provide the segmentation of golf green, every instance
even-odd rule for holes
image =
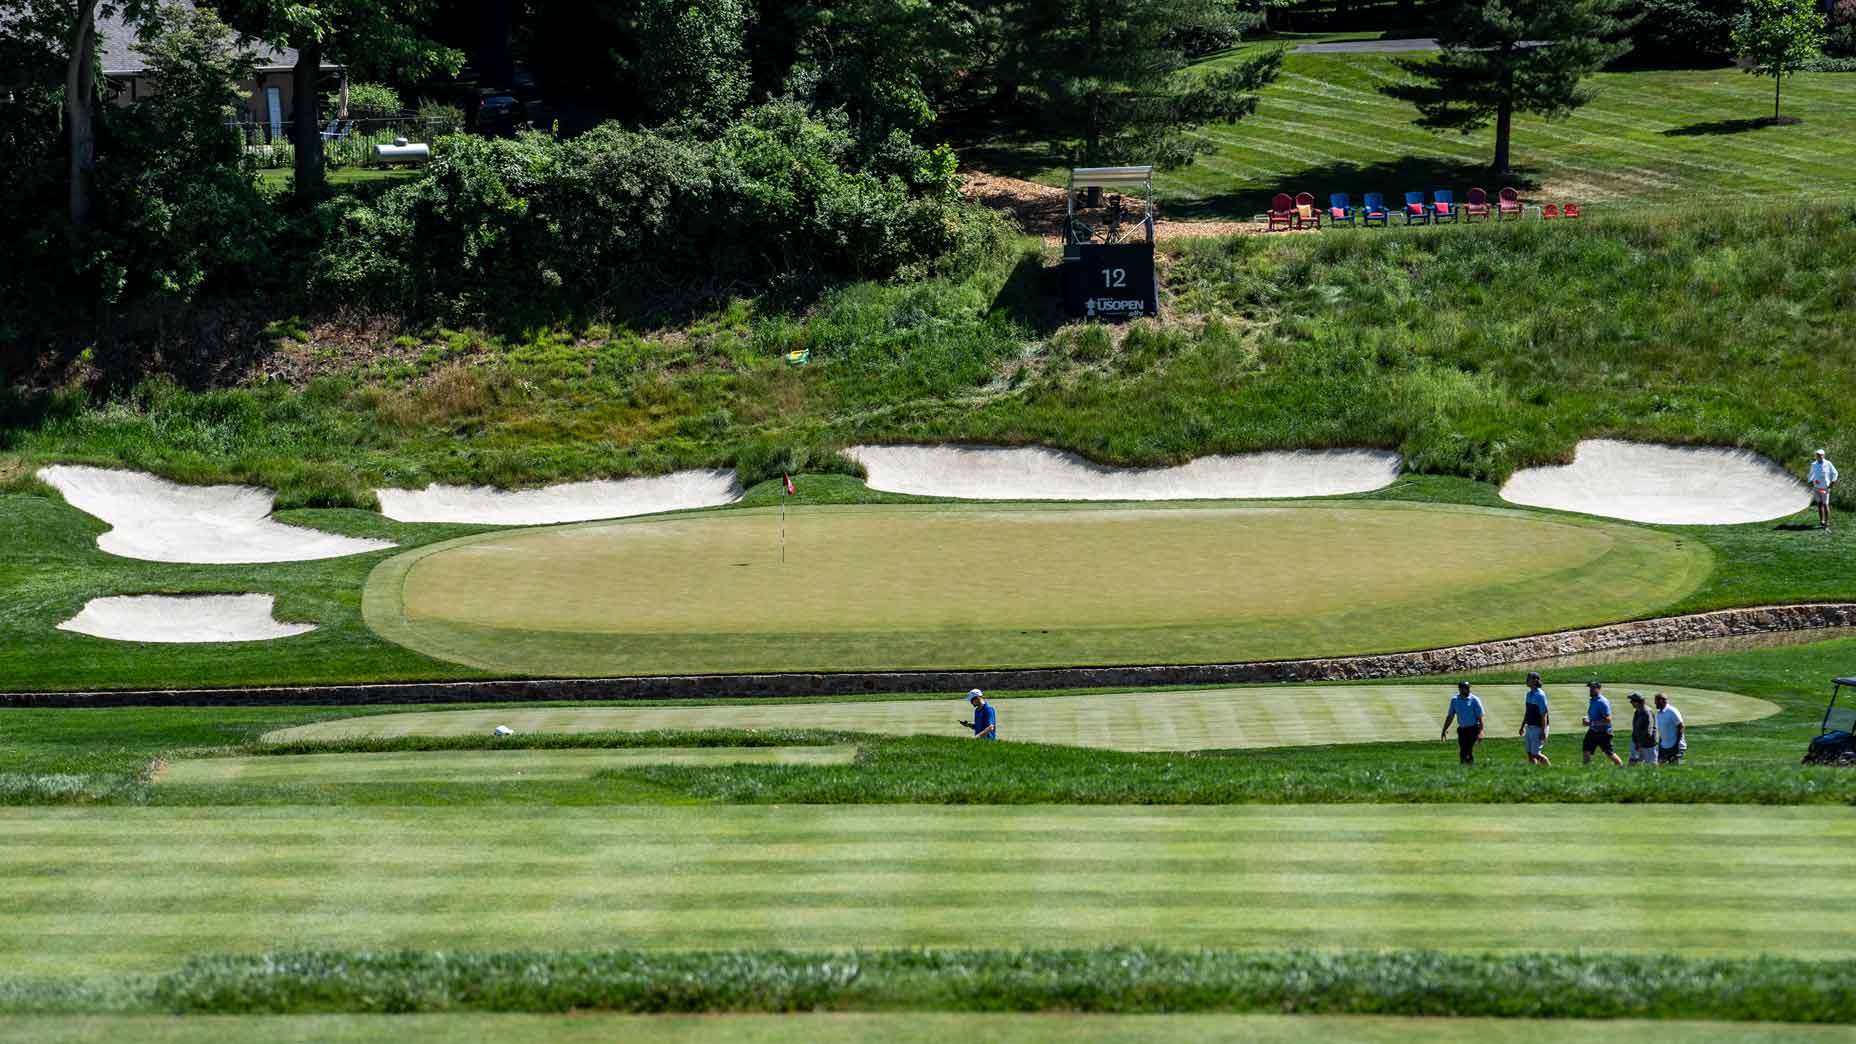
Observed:
[[[522,807],[41,807],[0,809],[0,962],[14,975],[94,975],[170,968],[187,955],[333,947],[465,949],[972,946],[1151,944],[1236,947],[1435,948],[1464,951],[1571,950],[1742,956],[1856,957],[1856,939],[1834,915],[1856,899],[1856,819],[1845,807],[1392,805],[1195,807],[621,806],[535,810]]]
[[[855,758],[855,746],[805,747],[743,747],[590,749],[521,749],[478,751],[428,751],[258,756],[185,759],[167,763],[154,779],[161,784],[259,784],[540,781],[586,779],[597,773],[649,765],[686,765],[707,766],[740,764],[847,765]]]
[[[540,676],[1234,661],[1414,649],[1561,629],[1652,614],[1694,589],[1711,568],[1711,554],[1696,541],[1641,527],[1497,509],[1368,502],[1129,506],[921,505],[835,506],[799,509],[783,518],[773,509],[735,510],[482,534],[421,548],[382,563],[369,579],[364,604],[368,624],[387,638],[432,656],[497,672]]]
[[[995,699],[1003,739],[1126,750],[1193,750],[1436,739],[1453,687],[1436,682],[1424,685],[1289,686]],[[332,720],[278,731],[264,737],[272,742],[411,736],[480,736],[505,723],[523,734],[787,727],[804,722],[852,731],[891,734],[962,734],[956,719],[971,716],[963,697],[957,694],[945,699],[670,707],[597,706],[410,712]],[[1770,702],[1734,694],[1660,686],[1690,726],[1767,717],[1780,709]],[[1523,693],[1483,691],[1491,739],[1516,734]],[[1584,694],[1561,695],[1560,746],[1576,753]],[[1609,686],[1620,698],[1634,686],[1620,681]]]

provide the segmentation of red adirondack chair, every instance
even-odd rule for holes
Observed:
[[[1309,226],[1319,229],[1321,225],[1321,212],[1315,205],[1315,198],[1311,193],[1301,192],[1296,195],[1294,202],[1299,224],[1303,226]]]
[[[1293,229],[1298,227],[1297,216],[1292,197],[1285,193],[1279,193],[1274,196],[1268,215],[1268,225],[1266,231],[1272,231],[1278,229]]]
[[[1479,219],[1486,220],[1491,217],[1491,210],[1486,191],[1480,188],[1471,188],[1468,193],[1467,199],[1462,209],[1463,221],[1472,222]]]
[[[1561,216],[1557,204],[1548,203],[1542,209],[1542,219],[1555,219]]]
[[[1523,217],[1523,207],[1515,189],[1511,187],[1503,187],[1498,194],[1496,219],[1501,220],[1509,217],[1518,218]]]
[[[1575,202],[1567,202],[1564,206],[1562,214],[1566,218],[1571,219],[1575,219],[1580,217],[1579,205]]]

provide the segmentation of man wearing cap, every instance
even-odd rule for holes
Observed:
[[[1657,764],[1657,735],[1655,719],[1646,707],[1642,693],[1632,691],[1628,697],[1633,709],[1631,754],[1629,761],[1631,765],[1645,764],[1652,765]]]
[[[1587,714],[1581,721],[1588,728],[1582,745],[1583,763],[1589,766],[1594,752],[1602,749],[1615,767],[1624,764],[1615,752],[1612,733],[1612,710],[1608,699],[1603,695],[1601,682],[1594,680],[1588,682],[1589,698]]]
[[[1471,690],[1470,682],[1462,681],[1458,683],[1458,693],[1450,702],[1448,712],[1444,721],[1440,739],[1447,738],[1452,719],[1456,721],[1458,728],[1457,735],[1460,763],[1472,765],[1474,758],[1474,746],[1480,740],[1483,729],[1484,716],[1482,702]]]
[[[1821,529],[1828,529],[1830,525],[1829,492],[1838,479],[1837,468],[1827,459],[1825,450],[1821,448],[1815,451],[1814,459],[1810,467],[1808,482],[1813,492],[1813,499],[1818,509]]]
[[[1550,760],[1544,753],[1544,744],[1548,736],[1549,718],[1547,698],[1541,686],[1541,676],[1536,672],[1530,672],[1527,677],[1527,692],[1524,702],[1524,713],[1520,733],[1524,739],[1527,758],[1530,763],[1543,766],[1551,766]]]
[[[974,716],[971,722],[963,720],[959,723],[973,730],[973,738],[994,741],[998,739],[996,727],[996,710],[985,699],[982,690],[974,689],[968,693],[968,702],[974,709]]]
[[[1685,754],[1686,746],[1685,724],[1678,710],[1668,702],[1664,693],[1657,693],[1654,698],[1655,705],[1659,747],[1657,754],[1658,762],[1662,764],[1676,764],[1681,762]]]

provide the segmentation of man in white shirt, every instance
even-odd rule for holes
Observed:
[[[1834,465],[1827,459],[1825,450],[1820,448],[1815,452],[1815,456],[1810,468],[1808,479],[1820,517],[1820,529],[1828,529],[1830,525],[1829,495],[1831,487],[1838,481],[1838,472]]]
[[[1663,693],[1656,693],[1654,699],[1656,707],[1656,732],[1659,745],[1656,757],[1659,765],[1680,763],[1686,750],[1685,726],[1679,711],[1669,703]]]

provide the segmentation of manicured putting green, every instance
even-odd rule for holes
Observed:
[[[1578,626],[1651,614],[1693,589],[1711,568],[1710,552],[1673,534],[1609,523],[1458,506],[1347,502],[1343,504],[1120,506],[905,505],[816,507],[787,513],[785,563],[780,562],[778,512],[754,509],[483,534],[425,547],[384,562],[369,579],[364,605],[369,626],[396,642],[443,659],[509,674],[566,675],[1209,662],[1414,649]]]
[[[1670,805],[1081,807],[627,806],[533,808],[479,807],[121,807],[0,809],[0,963],[16,976],[158,971],[189,955],[294,948],[572,949],[617,945],[656,948],[1092,945],[1132,941],[1176,946],[1417,948],[1856,957],[1856,936],[1834,915],[1856,901],[1856,818],[1846,808]]]
[[[154,781],[166,784],[285,784],[542,781],[584,779],[598,772],[650,765],[731,765],[735,764],[832,765],[849,764],[856,756],[855,746],[749,747],[435,751],[346,753],[185,759],[168,763]]]
[[[578,1012],[571,1015],[416,1015],[0,1017],[0,1040],[36,1044],[110,1044],[132,1040],[142,1044],[263,1041],[339,1044],[392,1040],[404,1044],[454,1041],[571,1044],[709,1044],[862,1044],[876,1039],[894,1044],[937,1044],[954,1039],[969,1044],[1021,1044],[1062,1041],[1066,1044],[1127,1044],[1138,1041],[1165,1041],[1174,1044],[1453,1044],[1512,1039],[1541,1044],[1824,1044],[1856,1039],[1847,1027],[1686,1021],[1403,1018],[1374,1016],[1178,1015],[1139,1016],[945,1013],[647,1016]]]
[[[1453,687],[1433,682],[1424,685],[1286,686],[996,700],[1003,739],[1127,750],[1190,750],[1436,739]],[[412,712],[327,721],[270,733],[266,740],[284,741],[371,737],[480,735],[502,722],[526,734],[791,727],[804,724],[871,733],[961,735],[956,719],[971,717],[963,696],[940,699],[818,704],[705,705],[684,707],[599,706]],[[1776,704],[1735,694],[1664,686],[1654,690],[1667,693],[1690,725],[1756,719],[1778,712]],[[1521,692],[1484,691],[1491,739],[1514,734],[1520,721]],[[1578,717],[1585,707],[1583,693],[1560,695],[1561,745],[1569,748],[1579,740]],[[1631,684],[1614,683],[1620,705]]]

